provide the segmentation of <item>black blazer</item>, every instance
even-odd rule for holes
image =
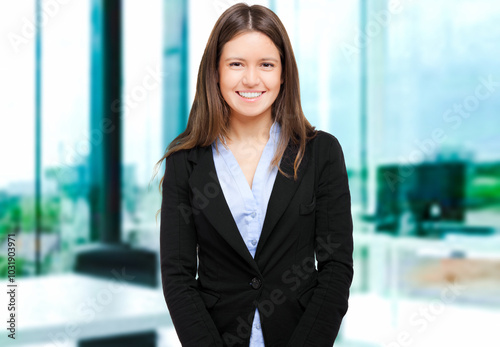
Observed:
[[[160,234],[160,250],[162,282],[165,299],[175,328],[183,346],[248,346],[255,307],[259,308],[262,330],[266,347],[289,346],[332,346],[348,306],[349,290],[353,275],[352,253],[353,249],[350,194],[342,149],[337,139],[327,132],[319,131],[317,136],[308,142],[297,180],[293,180],[293,161],[298,149],[289,142],[279,167],[292,176],[290,180],[278,172],[269,201],[261,235],[254,259],[245,245],[225,199],[217,177],[211,146],[201,147],[176,152],[167,158],[162,194]]]

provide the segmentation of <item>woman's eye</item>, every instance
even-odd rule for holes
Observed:
[[[229,66],[234,67],[240,67],[243,65],[239,62],[233,62],[229,64]],[[273,68],[274,66],[274,64],[270,63],[263,63],[262,66],[266,68]]]

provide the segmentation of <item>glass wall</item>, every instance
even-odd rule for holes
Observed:
[[[18,246],[17,257],[19,262],[18,275],[29,276],[35,274],[38,249],[40,273],[67,271],[66,257],[74,245],[87,242],[89,235],[89,219],[87,193],[88,186],[89,114],[89,6],[87,2],[42,4],[41,9],[41,25],[43,33],[38,39],[35,33],[35,2],[22,1],[15,4],[3,5],[2,22],[6,24],[4,35],[8,40],[2,40],[1,61],[2,76],[7,83],[2,83],[2,128],[1,140],[3,168],[1,176],[1,228],[3,243],[7,233],[16,229]],[[36,206],[40,206],[40,221],[36,223]],[[37,199],[36,181],[40,182],[40,192]],[[37,75],[41,84],[38,93],[36,87]],[[41,231],[38,242],[35,231],[37,227]]]
[[[89,127],[90,83],[90,7],[88,2],[73,2],[66,4],[57,4],[50,13],[51,7],[47,2],[42,9],[42,13],[47,13],[47,25],[42,29],[41,50],[40,58],[41,62],[41,141],[42,175],[41,179],[42,193],[42,213],[47,222],[42,224],[42,234],[41,245],[43,258],[51,256],[50,267],[43,272],[59,272],[71,270],[68,261],[74,246],[89,242],[89,222],[90,218],[88,197],[89,177],[88,157],[92,146]]]
[[[0,84],[0,93],[2,97],[0,104],[0,141],[2,168],[0,172],[0,238],[3,250],[7,248],[7,234],[23,230],[33,235],[35,226],[34,214],[35,142],[35,121],[34,117],[35,93],[34,87],[35,83],[34,62],[35,52],[33,24],[34,2],[19,2],[14,5],[2,5],[2,9],[8,7],[9,11],[5,10],[0,11],[0,22],[2,22],[2,35],[5,39],[0,42],[0,73],[4,82]],[[21,270],[24,273],[34,272],[33,260],[34,256],[33,247],[24,247],[23,251]],[[7,256],[1,253],[0,258],[2,279],[7,276]]]
[[[155,215],[161,200],[158,188],[158,179],[151,182],[154,164],[159,160],[164,152],[162,130],[162,89],[164,81],[168,81],[162,62],[163,12],[162,2],[158,0],[145,3],[133,1],[123,1],[123,99],[120,104],[123,120],[122,157],[122,241],[145,246],[156,247],[159,224],[156,224]]]
[[[493,22],[498,12],[497,3],[490,1],[475,3],[468,1],[441,1],[430,6],[426,1],[408,4],[398,15],[393,15],[387,31],[386,78],[386,111],[383,118],[386,134],[402,145],[395,147],[387,140],[376,155],[382,160],[391,162],[406,159],[414,149],[420,150],[421,144],[430,139],[436,144],[423,153],[421,160],[433,159],[440,155],[467,157],[476,161],[498,160],[497,130],[500,120],[495,113],[499,97],[495,95],[498,71],[494,58],[498,48],[494,44],[500,32]],[[440,141],[432,140],[435,131],[443,132]]]
[[[277,13],[289,33],[299,68],[303,111],[312,125],[337,137],[343,147],[351,188],[355,239],[354,276],[349,305],[335,347],[466,346],[497,346],[496,326],[500,320],[500,141],[500,104],[499,25],[500,5],[494,0],[395,1],[391,0],[265,0],[248,2],[267,6]],[[34,318],[25,322],[26,335],[17,344],[61,345],[92,337],[158,331],[158,346],[180,346],[159,286],[142,287],[125,275],[135,267],[123,265],[132,253],[120,258],[104,236],[112,236],[126,251],[158,253],[160,193],[157,186],[165,168],[160,167],[154,180],[155,165],[172,139],[184,130],[193,99],[200,60],[215,20],[237,0],[66,1],[13,1],[1,5],[0,83],[0,243],[5,251],[9,232],[16,235],[16,273],[27,298],[43,298],[40,302],[63,300],[64,306],[24,308],[24,314]],[[111,265],[114,278],[99,283],[97,274],[85,279],[78,274],[73,258],[88,246],[98,250],[99,259],[120,259]],[[0,254],[2,285],[7,285],[7,256]],[[97,127],[104,118],[113,120],[111,131]],[[120,222],[103,223],[112,210]],[[41,16],[41,32],[36,30],[36,12]],[[71,334],[65,328],[70,319],[76,327]]]

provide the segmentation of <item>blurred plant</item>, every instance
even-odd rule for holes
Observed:
[[[468,208],[474,209],[489,208],[500,208],[500,163],[487,163],[483,164],[476,164],[474,168],[473,172],[467,191]]]
[[[0,241],[3,242],[7,238],[7,234],[11,233],[15,233],[21,229],[22,223],[21,218],[22,214],[21,212],[22,208],[21,203],[19,199],[5,199],[2,202],[2,211],[0,215]],[[28,219],[27,223],[31,222]]]
[[[25,274],[24,270],[25,266],[25,259],[20,257],[16,257],[15,260],[15,277],[21,277]],[[7,278],[8,270],[8,258],[4,256],[0,256],[0,278]]]

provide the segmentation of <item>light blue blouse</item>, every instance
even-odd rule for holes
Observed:
[[[250,253],[254,258],[261,233],[270,195],[278,172],[278,168],[270,166],[277,148],[281,126],[275,121],[270,129],[269,139],[263,150],[254,175],[251,189],[236,159],[230,150],[225,148],[217,138],[212,145],[213,157],[218,178],[224,195],[243,240]],[[264,341],[260,323],[260,316],[256,307],[250,340],[250,347],[264,347]],[[217,153],[215,146],[217,141],[220,154]]]

